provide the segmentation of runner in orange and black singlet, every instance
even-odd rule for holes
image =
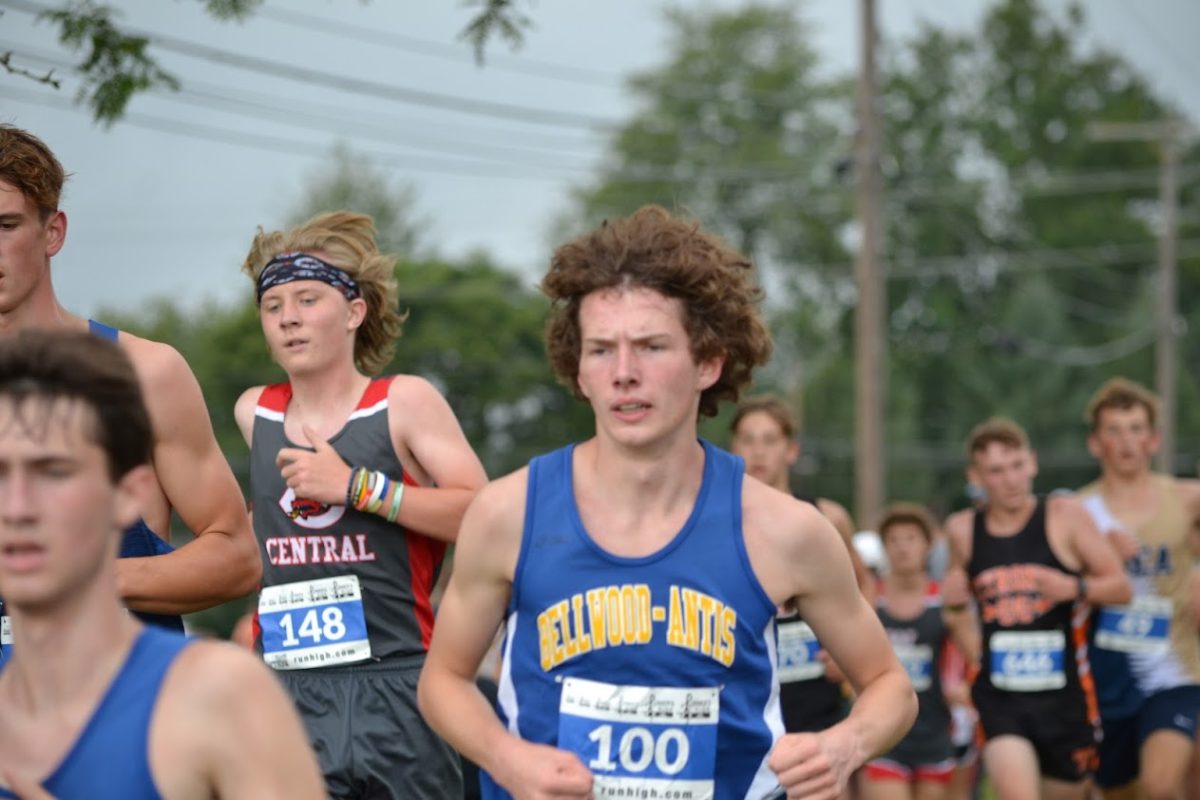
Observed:
[[[1076,600],[1051,604],[1038,590],[1029,565],[1044,565],[1063,572],[1072,572],[1052,551],[1046,533],[1046,501],[1040,497],[1023,529],[1010,536],[994,535],[987,530],[984,512],[974,514],[971,557],[966,567],[979,608],[982,633],[981,669],[971,692],[986,740],[1005,735],[1017,735],[1033,743],[1044,776],[1070,782],[1079,781],[1093,770],[1099,731],[1095,695],[1086,659],[1086,628],[1089,606]]]

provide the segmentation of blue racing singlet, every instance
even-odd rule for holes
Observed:
[[[185,637],[146,626],[134,643],[124,664],[67,754],[43,785],[50,794],[62,800],[87,797],[96,800],[158,800],[160,795],[154,784],[148,758],[149,727],[162,683],[170,666],[189,641]],[[0,798],[14,798],[14,794],[0,787]]]
[[[155,533],[144,521],[139,519],[124,532],[119,554],[121,558],[156,556],[175,551],[174,547]],[[134,612],[137,617],[148,624],[184,633],[182,616]],[[118,337],[118,330],[95,320],[89,320],[89,330],[93,335],[116,342]]]
[[[509,730],[526,740],[570,750],[595,774],[595,797],[711,797],[717,800],[767,797],[778,791],[777,777],[765,765],[770,749],[783,732],[776,671],[775,608],[751,569],[741,526],[743,461],[703,441],[705,464],[702,484],[688,521],[664,548],[646,557],[618,557],[602,549],[583,526],[573,494],[573,445],[533,460],[529,468],[525,526],[507,614],[503,666],[498,693],[500,715]],[[482,777],[485,797],[509,797],[486,776]]]

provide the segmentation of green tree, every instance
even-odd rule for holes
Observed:
[[[1103,379],[1118,372],[1149,382],[1155,181],[1154,152],[1146,146],[1098,144],[1086,135],[1091,120],[1128,121],[1169,112],[1143,79],[1120,56],[1085,46],[1086,21],[1079,7],[1054,16],[1032,0],[997,1],[976,30],[956,34],[928,25],[909,40],[884,42],[880,105],[885,125],[883,166],[887,188],[889,493],[952,505],[963,482],[961,443],[971,425],[994,413],[1008,413],[1026,425],[1043,455],[1042,487],[1079,485],[1091,473],[1079,416],[1088,395]],[[760,383],[795,397],[805,422],[809,489],[850,502],[853,484],[852,245],[849,156],[853,147],[853,93],[848,78],[820,78],[804,24],[794,4],[756,4],[730,11],[670,12],[671,44],[662,65],[630,80],[640,108],[613,136],[602,170],[575,194],[574,225],[629,210],[644,200],[683,207],[753,256],[762,268],[778,355]],[[1184,263],[1184,299],[1195,293],[1195,262]],[[1191,411],[1180,428],[1194,437],[1200,421]],[[1195,386],[1184,380],[1182,397],[1195,396]],[[1200,362],[1195,346],[1185,357]]]
[[[8,0],[5,5],[18,10],[32,12],[56,26],[61,46],[81,56],[73,68],[84,83],[77,98],[89,107],[95,121],[109,126],[122,117],[129,102],[136,94],[158,87],[176,90],[182,85],[175,75],[163,69],[148,51],[151,40],[145,36],[124,30],[117,20],[118,12],[109,5],[91,0],[71,0],[53,8],[25,0]],[[469,4],[479,8],[460,35],[472,44],[478,61],[482,63],[489,40],[498,37],[517,47],[531,22],[516,0],[470,0]],[[200,0],[209,14],[221,20],[243,20],[251,16],[263,0]],[[41,76],[20,65],[11,51],[0,52],[0,64],[9,74],[31,79],[58,89],[60,84],[51,71]]]

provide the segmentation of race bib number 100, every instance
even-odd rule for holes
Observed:
[[[357,576],[350,575],[267,587],[261,591],[258,608],[264,659],[273,668],[283,670],[315,668],[360,662],[369,658],[371,654],[363,609],[361,592]]]
[[[596,800],[615,798],[679,798],[683,800],[709,800],[713,797],[720,695],[717,688],[677,688],[622,686],[568,677],[563,682],[559,713],[559,747],[577,754],[595,776],[593,791]]]

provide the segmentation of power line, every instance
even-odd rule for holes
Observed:
[[[307,30],[340,36],[351,41],[373,44],[410,53],[434,57],[459,63],[475,61],[456,46],[345,22],[341,20],[270,6],[263,6],[255,13],[260,16]],[[560,63],[493,53],[487,59],[487,67],[546,79],[619,90],[625,75]],[[780,109],[795,108],[795,99],[785,91],[765,91],[746,86],[741,97],[752,97],[756,106]],[[667,93],[674,100],[698,100],[711,96],[702,91],[687,91],[685,86]]]
[[[274,153],[284,152],[314,158],[328,158],[328,148],[315,143],[239,131],[136,112],[127,112],[122,119],[133,126],[208,141],[253,148]],[[562,180],[560,176],[532,174],[527,168],[496,169],[505,166],[489,162],[472,162],[463,160],[437,159],[426,156],[407,158],[399,154],[364,151],[364,154],[383,167],[439,174],[519,179],[524,180]],[[19,102],[76,112],[81,111],[73,102],[62,98],[5,86],[5,94]]]
[[[606,177],[613,182],[633,185],[641,183],[682,183],[698,180],[717,180],[725,182],[791,183],[796,176],[805,174],[802,169],[788,169],[788,162],[767,162],[730,169],[704,168],[699,174],[693,166],[650,161],[644,164],[629,165],[625,172]],[[1014,179],[1010,184],[1013,189],[1031,195],[1056,195],[1090,191],[1132,189],[1151,184],[1154,179],[1150,175],[1110,172],[1093,175],[1035,176]],[[177,47],[182,51],[204,53],[220,62],[233,58],[241,68],[255,69],[254,61],[268,66],[271,72],[295,80],[302,80],[294,71],[311,72],[304,69],[267,61],[155,34],[139,32],[158,44],[170,43],[168,48]],[[888,189],[894,199],[918,198],[923,202],[959,202],[952,194],[969,192],[973,189],[960,183],[924,181],[918,180]],[[396,88],[351,78],[325,75],[332,82],[346,80],[384,91]],[[0,0],[0,5],[8,5],[29,13],[39,6],[24,0]],[[847,189],[830,185],[817,190],[844,196]],[[1190,166],[1182,171],[1185,178],[1200,173],[1200,166]],[[246,102],[223,97],[220,102]],[[546,169],[547,165],[539,164],[535,168]],[[505,106],[509,111],[521,107]],[[586,129],[596,133],[595,126]],[[215,102],[211,96],[205,101]]]
[[[1154,243],[1137,244],[1110,244],[1073,248],[1048,248],[1031,250],[987,251],[960,256],[928,257],[917,258],[906,264],[889,267],[888,278],[911,278],[961,275],[983,265],[983,271],[995,273],[1086,268],[1101,266],[1143,266],[1154,259],[1157,247]],[[1200,256],[1200,238],[1179,242],[1180,257]]]
[[[578,164],[556,164],[545,161],[514,160],[523,157],[545,155],[546,148],[512,146],[457,140],[440,136],[424,136],[411,124],[393,118],[365,117],[355,109],[322,106],[317,110],[301,101],[266,94],[238,91],[189,80],[179,91],[158,88],[151,90],[154,95],[171,101],[204,106],[277,124],[291,125],[299,120],[342,135],[368,138],[396,145],[482,160],[494,160],[509,164],[516,163],[534,169],[580,169]],[[61,69],[70,69],[72,64],[40,51],[27,50],[0,39],[0,50],[8,49],[27,60]]]
[[[1036,359],[1065,367],[1093,367],[1119,360],[1140,351],[1154,342],[1156,337],[1156,325],[1151,323],[1122,337],[1099,345],[1090,346],[1058,345],[1042,342],[1023,335],[1018,336],[1015,342],[1022,352]]]
[[[335,34],[351,40],[379,45],[407,52],[439,58],[459,63],[474,63],[474,58],[457,46],[349,23],[333,18],[314,15],[265,4],[255,11],[256,15],[296,27],[328,34]],[[499,53],[491,53],[487,60],[488,67],[549,79],[609,88],[619,88],[620,74],[571,65],[525,58],[508,57]]]
[[[165,50],[211,62],[273,76],[309,85],[317,85],[391,101],[455,112],[518,121],[530,124],[591,129],[612,127],[617,121],[599,116],[481,100],[365,80],[235,52],[133,27],[125,27],[126,32],[145,38],[154,45]],[[26,0],[3,0],[0,4],[30,14],[40,14],[52,9]]]

